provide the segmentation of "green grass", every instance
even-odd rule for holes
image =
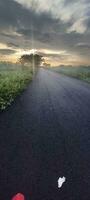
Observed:
[[[3,110],[14,101],[15,97],[26,88],[27,84],[32,80],[32,70],[28,68],[24,68],[18,65],[16,65],[4,64],[0,63],[0,110]]]
[[[62,74],[74,77],[88,82],[90,83],[90,67],[83,67],[79,66],[79,67],[64,66],[62,67],[57,67],[51,68],[52,70]]]

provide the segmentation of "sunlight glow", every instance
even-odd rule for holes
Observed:
[[[66,51],[64,50],[57,51],[53,50],[44,49],[40,49],[39,52],[42,52],[46,54],[54,54],[52,55],[56,54],[58,55],[62,54],[66,54]]]
[[[6,49],[7,47],[7,45],[2,43],[0,43],[0,49]]]

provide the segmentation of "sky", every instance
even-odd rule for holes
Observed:
[[[53,66],[62,65],[90,65],[90,0],[54,0],[56,1],[50,0],[0,0],[0,60],[15,61],[23,54],[28,53],[28,54],[33,52],[33,50],[43,55],[47,63],[49,63]]]

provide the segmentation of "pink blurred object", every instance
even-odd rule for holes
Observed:
[[[13,200],[25,200],[24,195],[20,193],[16,194],[12,199]]]

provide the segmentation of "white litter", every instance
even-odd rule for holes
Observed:
[[[66,178],[64,177],[59,177],[58,182],[58,188],[61,188],[63,184],[66,180]]]

